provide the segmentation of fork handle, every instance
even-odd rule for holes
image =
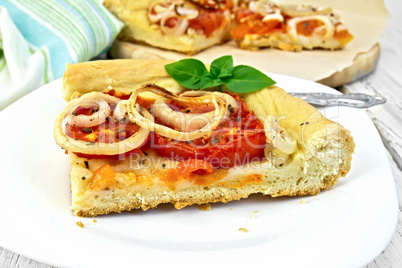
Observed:
[[[382,97],[378,96],[374,96],[361,93],[349,94],[341,94],[319,93],[289,93],[293,96],[298,97],[311,104],[323,106],[330,106],[337,105],[358,108],[366,108],[385,103],[386,99]]]

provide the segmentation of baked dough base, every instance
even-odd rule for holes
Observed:
[[[296,39],[287,34],[281,33],[272,33],[272,34],[263,36],[253,35],[246,35],[244,38],[236,40],[240,48],[248,50],[258,50],[262,48],[278,48],[282,50],[298,52],[304,50],[302,49],[311,50],[317,48],[332,50],[342,49],[344,46],[337,40],[333,38],[329,39],[326,39],[321,36],[314,36],[306,37],[301,35]]]
[[[216,183],[208,186],[185,184],[175,190],[171,189],[161,181],[161,177],[154,175],[149,175],[146,182],[136,183],[135,181],[127,182],[120,188],[110,188],[99,191],[93,191],[88,186],[94,173],[86,168],[84,163],[87,159],[77,157],[73,154],[70,155],[70,174],[72,187],[72,210],[76,215],[87,217],[116,212],[129,211],[133,209],[140,209],[145,210],[156,207],[163,203],[172,203],[177,210],[190,205],[220,202],[224,203],[245,198],[252,194],[260,193],[274,197],[283,196],[317,195],[321,190],[327,190],[336,183],[339,178],[345,176],[350,168],[350,163],[344,161],[338,165],[324,165],[317,157],[309,156],[307,160],[304,153],[299,153],[291,162],[280,168],[273,167],[267,160],[261,163],[255,163],[251,166],[260,166],[267,167],[263,170],[259,169],[251,170],[249,165],[241,166],[231,169],[227,177]],[[262,182],[246,184],[242,188],[230,186],[238,184],[245,178],[246,174],[260,174],[264,177]],[[123,178],[127,172],[117,173],[117,178]],[[83,173],[87,177],[86,181],[82,181]]]

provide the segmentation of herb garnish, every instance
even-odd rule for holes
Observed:
[[[89,127],[86,127],[82,128],[82,131],[85,133],[92,133],[93,131],[93,129]]]
[[[219,142],[219,138],[214,139],[216,140],[211,141],[211,144],[214,145],[218,143]]]
[[[266,75],[255,68],[245,65],[241,65],[233,66],[233,56],[227,55],[214,60],[210,66],[210,71],[208,71],[205,65],[200,61],[196,59],[184,59],[164,66],[166,70],[180,85],[189,89],[199,89],[203,90],[209,88],[218,86],[221,91],[221,85],[225,85],[230,91],[238,93],[247,93],[259,90],[272,85],[276,83],[276,82]]]

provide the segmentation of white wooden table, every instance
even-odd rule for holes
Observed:
[[[355,93],[360,92],[383,96],[388,100],[386,104],[368,109],[367,112],[373,120],[377,127],[383,139],[384,145],[388,149],[390,162],[393,170],[399,198],[399,217],[397,229],[390,243],[378,257],[366,266],[370,268],[381,267],[402,267],[402,0],[385,0],[389,12],[390,20],[388,25],[380,40],[381,50],[381,56],[378,65],[374,72],[362,79],[351,84],[344,86],[341,90],[345,92]],[[54,267],[22,256],[8,250],[0,248],[0,268],[17,267],[23,268],[28,267],[47,268]]]

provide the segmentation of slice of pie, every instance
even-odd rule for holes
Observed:
[[[230,28],[231,22],[230,17],[231,1],[226,2],[222,1],[212,1],[162,0],[158,1],[152,0],[135,1],[113,0],[105,0],[103,5],[107,8],[122,21],[125,25],[118,38],[121,40],[144,44],[160,48],[182,52],[188,54],[192,54],[217,44],[220,44],[230,39]]]
[[[344,48],[353,38],[346,27],[341,21],[339,16],[333,13],[331,8],[316,7],[311,5],[306,5],[286,4],[280,5],[268,0],[253,1],[242,1],[239,6],[234,10],[235,18],[235,25],[231,31],[231,35],[236,41],[240,47],[244,49],[255,50],[266,47],[271,47],[289,51],[299,51],[303,49],[312,49],[317,48],[333,50]]]
[[[325,118],[315,108],[298,98],[294,98],[278,87],[274,86],[240,96],[224,92],[187,90],[175,82],[163,67],[172,61],[160,60],[114,60],[81,63],[68,66],[63,78],[63,97],[69,102],[56,121],[54,129],[56,143],[69,153],[73,213],[80,216],[91,216],[133,210],[154,208],[163,203],[171,203],[178,209],[190,205],[237,200],[258,193],[274,197],[283,196],[314,195],[333,186],[339,178],[346,175],[350,169],[354,143],[350,133],[344,127]]]

